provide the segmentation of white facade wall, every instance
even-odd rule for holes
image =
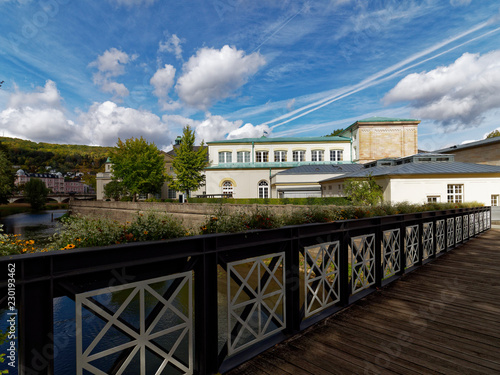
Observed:
[[[378,185],[382,186],[384,193],[384,201],[393,203],[406,201],[410,203],[419,204],[428,202],[428,197],[436,197],[438,202],[444,203],[448,201],[448,185],[462,185],[462,202],[470,202],[475,201],[488,206],[491,205],[491,195],[500,195],[500,177],[490,177],[480,176],[474,177],[470,175],[466,177],[456,177],[451,175],[448,177],[444,176],[436,177],[400,178],[376,177],[375,179]],[[343,180],[322,183],[322,196],[343,196],[342,188]]]
[[[426,203],[428,196],[434,196],[439,197],[441,202],[447,202],[447,189],[449,184],[458,185],[463,185],[463,202],[468,202],[475,201],[489,206],[491,203],[491,195],[500,195],[500,177],[452,177],[435,178],[407,179],[391,179],[390,184],[390,201],[395,202],[408,201],[412,203]]]
[[[343,150],[343,161],[351,162],[350,146],[350,142],[329,141],[331,142],[296,142],[282,143],[278,142],[260,143],[255,143],[252,147],[252,143],[239,143],[209,144],[209,157],[210,165],[214,166],[219,164],[219,152],[232,152],[232,163],[237,163],[237,151],[246,151],[250,152],[250,162],[255,162],[255,152],[260,151],[269,151],[269,162],[275,162],[274,157],[274,151],[287,151],[287,162],[293,162],[293,151],[301,150],[305,150],[305,162],[312,162],[312,150],[324,150],[324,161],[330,161],[330,150]]]
[[[276,191],[271,185],[270,179],[270,170],[266,169],[210,169],[206,170],[206,184],[205,188],[206,194],[222,194],[222,185],[224,181],[231,181],[233,185],[233,198],[258,198],[258,187],[260,181],[265,181],[269,184],[270,194],[269,198],[277,198]],[[285,169],[272,169],[271,172],[273,174],[283,171]]]

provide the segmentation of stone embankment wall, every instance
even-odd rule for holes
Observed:
[[[218,204],[180,203],[135,202],[88,201],[81,201],[75,200],[70,203],[70,212],[73,214],[78,214],[91,217],[103,217],[123,223],[134,220],[138,213],[144,213],[152,211],[171,214],[175,218],[183,221],[183,225],[187,228],[199,228],[206,220],[209,215],[214,214],[220,206]],[[307,206],[285,205],[248,205],[224,204],[224,210],[231,214],[241,212],[248,212],[260,207],[271,210],[276,214],[290,213],[295,210],[301,210]]]

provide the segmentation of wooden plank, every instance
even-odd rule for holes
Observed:
[[[258,368],[274,375],[285,374],[315,374],[319,375],[352,373],[379,374],[475,374],[500,373],[500,283],[497,278],[500,271],[500,248],[498,241],[500,230],[491,230],[445,254],[434,261],[394,282],[337,314],[319,323],[300,335],[255,358],[259,365],[253,364],[253,369]],[[266,371],[267,364],[274,371]]]

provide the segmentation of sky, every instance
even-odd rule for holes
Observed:
[[[372,0],[286,1],[232,0],[178,1],[146,0],[0,0],[0,83],[0,135],[27,139],[38,142],[114,146],[119,138],[143,137],[166,151],[187,124],[195,129],[197,142],[250,137],[321,136],[365,118],[376,116],[422,120],[419,126],[419,148],[428,151],[483,138],[500,125],[500,4],[495,0]]]

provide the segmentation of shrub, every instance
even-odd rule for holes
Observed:
[[[36,252],[37,250],[34,240],[24,240],[20,238],[20,235],[11,234],[11,235],[3,233],[3,225],[0,224],[0,256],[5,256]]]

